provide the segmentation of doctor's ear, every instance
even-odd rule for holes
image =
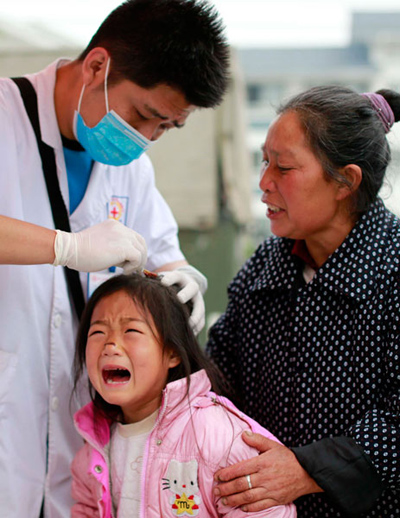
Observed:
[[[90,51],[84,59],[82,65],[82,77],[84,86],[93,86],[95,87],[103,83],[106,75],[107,64],[110,58],[110,55],[108,51],[102,47],[95,47]]]
[[[350,164],[340,169],[341,175],[346,178],[347,182],[339,185],[337,193],[337,199],[342,200],[355,193],[358,189],[361,183],[362,179],[362,170],[358,165],[354,164]]]

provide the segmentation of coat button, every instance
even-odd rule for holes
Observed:
[[[102,466],[98,465],[97,465],[94,467],[94,471],[98,474],[102,473],[103,469]]]
[[[160,439],[158,439],[156,443],[159,447],[162,443],[162,440]]]
[[[62,318],[61,314],[57,313],[54,317],[54,325],[57,329],[58,328],[60,327],[62,322]]]

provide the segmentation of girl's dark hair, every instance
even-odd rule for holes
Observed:
[[[364,213],[375,200],[382,185],[386,169],[390,161],[391,154],[384,127],[375,110],[369,100],[349,88],[338,86],[321,86],[312,88],[294,97],[278,109],[278,115],[290,111],[295,112],[299,118],[311,148],[320,161],[328,179],[332,180],[345,185],[349,185],[349,180],[338,170],[346,165],[355,164],[362,169],[362,182],[352,198],[354,214]],[[381,90],[375,92],[381,94],[387,101],[391,107],[397,122],[400,118],[400,95],[390,90]]]
[[[82,316],[77,336],[74,364],[74,387],[76,388],[85,368],[85,359],[87,339],[93,312],[98,303],[104,298],[119,291],[126,292],[144,313],[145,318],[147,313],[153,320],[163,351],[173,351],[181,360],[180,364],[169,370],[167,383],[186,377],[188,391],[190,383],[190,375],[202,369],[206,370],[214,391],[220,393],[222,389],[222,375],[214,364],[203,352],[189,324],[190,308],[179,301],[175,287],[168,287],[163,285],[158,277],[152,278],[136,274],[115,276],[100,285],[94,292],[87,304]],[[106,416],[114,420],[119,418],[121,414],[120,407],[107,403],[95,390],[89,379],[89,386],[91,398],[97,408]]]
[[[110,13],[100,26],[78,59],[83,60],[94,47],[103,47],[110,53],[111,61],[109,81],[110,85],[124,79],[132,81],[143,88],[149,89],[163,83],[178,89],[183,93],[188,103],[205,108],[218,106],[228,86],[229,48],[221,19],[213,6],[204,0],[127,0]]]

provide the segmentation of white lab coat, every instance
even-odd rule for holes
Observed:
[[[38,518],[44,491],[46,518],[65,518],[69,516],[70,496],[70,462],[82,443],[74,428],[71,416],[82,402],[75,399],[70,403],[72,385],[71,368],[74,350],[74,338],[77,322],[72,312],[63,270],[49,265],[21,266],[2,265],[0,271],[0,518]],[[96,163],[84,198],[70,218],[72,231],[77,231],[107,219],[112,209],[117,218],[143,235],[147,242],[149,257],[147,267],[153,269],[169,262],[184,259],[178,244],[176,223],[168,207],[154,185],[154,174],[149,158],[143,157],[129,165],[117,168]],[[8,79],[0,79],[0,213],[47,227],[54,227],[40,159],[34,134],[16,85]],[[62,145],[53,102],[56,68],[63,62],[57,61],[41,72],[30,76],[38,95],[40,122],[43,140],[55,149],[60,187],[67,207],[69,207],[68,188]],[[87,274],[80,274],[86,291]]]

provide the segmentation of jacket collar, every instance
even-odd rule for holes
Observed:
[[[263,252],[265,255],[265,263],[260,273],[249,290],[254,291],[266,289],[271,291],[278,290],[289,290],[294,287],[301,271],[302,264],[298,257],[291,254],[294,242],[293,240],[282,238],[272,238],[264,244]]]
[[[389,235],[396,217],[386,210],[382,200],[378,198],[370,207],[368,211],[362,216],[342,244],[318,271],[314,279],[318,283],[324,284],[328,291],[342,293],[349,297],[359,301],[368,299],[376,292],[379,274],[383,266],[387,271],[391,267],[387,259],[387,254],[389,242]]]
[[[74,418],[75,427],[86,441],[98,450],[102,451],[110,441],[110,429],[111,421],[107,420],[105,417],[99,416],[92,401],[75,413]]]
[[[320,285],[329,291],[342,293],[351,298],[362,300],[370,297],[376,289],[377,273],[383,261],[386,250],[384,243],[389,230],[388,212],[385,208],[383,202],[378,198],[362,216],[341,245],[318,270],[309,285]],[[285,238],[275,238],[270,241],[270,249],[266,249],[267,253],[264,268],[249,289],[254,290],[291,290],[296,284],[296,280],[303,267],[303,265],[296,256],[291,255],[293,241]]]
[[[200,397],[208,393],[211,389],[211,383],[205,371],[202,370],[195,373],[190,376],[190,384],[188,393],[186,377],[168,384],[163,392],[163,397],[158,420],[160,422],[163,418],[167,422],[174,420],[177,414],[196,406],[196,400]]]
[[[191,407],[198,406],[197,399],[210,391],[211,387],[210,381],[205,371],[201,370],[191,375],[189,391],[187,395],[187,383],[185,378],[169,383],[163,391],[163,396],[159,414],[157,419],[156,426],[162,425],[166,425],[175,420],[176,416],[185,410],[189,412]],[[111,434],[110,429],[111,421],[101,416],[97,416],[95,421],[95,408],[93,403],[91,402],[78,411],[74,417],[75,425],[78,431],[87,442],[100,451],[104,450],[110,440]]]
[[[34,86],[38,97],[38,107],[41,135],[43,142],[56,149],[62,149],[62,145],[60,132],[57,121],[54,100],[54,94],[56,79],[57,69],[69,60],[61,58],[55,61],[42,71],[34,74],[26,75]]]

